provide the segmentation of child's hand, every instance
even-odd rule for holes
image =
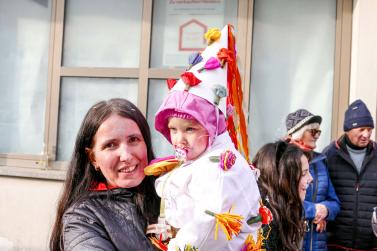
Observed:
[[[321,221],[317,223],[316,231],[321,233],[322,232],[326,230],[327,221],[325,220],[321,220]]]
[[[178,230],[178,229],[175,228],[171,226],[166,222],[164,218],[160,218],[159,216],[158,223],[156,224],[152,224],[148,225],[147,229],[146,234],[153,234],[157,237],[156,238],[163,240],[161,241],[165,241],[169,239],[174,238]]]
[[[155,235],[157,239],[162,239],[160,240],[165,241],[172,238],[173,236],[171,230],[171,226],[167,224],[163,224],[157,223],[159,224],[154,224],[148,225],[147,229],[146,234],[151,234]]]
[[[315,204],[316,211],[315,220],[314,218],[314,223],[319,224],[316,222],[319,222],[325,219],[326,219],[327,215],[328,215],[328,211],[327,207],[321,204],[317,203],[318,204]]]

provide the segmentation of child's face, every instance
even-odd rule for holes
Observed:
[[[194,160],[200,156],[206,149],[208,144],[208,133],[206,129],[200,124],[196,120],[180,119],[182,118],[171,117],[168,123],[168,127],[170,131],[170,137],[174,148],[181,148],[185,150],[187,154],[187,160]]]

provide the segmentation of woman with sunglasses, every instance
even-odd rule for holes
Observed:
[[[320,126],[322,119],[319,115],[314,115],[303,108],[289,114],[286,119],[287,135],[288,141],[297,146],[310,155],[310,165],[309,169],[314,181],[309,187],[306,194],[304,203],[305,217],[307,224],[307,231],[305,235],[303,250],[315,250],[322,251],[327,250],[326,225],[328,220],[334,220],[340,209],[340,203],[328,174],[326,159],[324,155],[314,151],[316,147],[316,143],[319,138],[321,133]]]

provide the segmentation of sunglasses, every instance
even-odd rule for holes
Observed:
[[[321,130],[317,129],[310,129],[306,130],[312,135],[312,137],[318,136],[318,138],[321,134]]]

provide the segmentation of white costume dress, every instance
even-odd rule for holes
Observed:
[[[246,223],[247,219],[258,214],[260,196],[255,177],[247,162],[235,148],[229,136],[228,132],[226,132],[216,137],[213,143],[199,158],[194,161],[189,161],[168,173],[160,177],[156,181],[156,189],[159,196],[165,200],[165,213],[167,222],[172,226],[179,229],[175,238],[171,239],[169,245],[169,251],[175,251],[177,246],[183,251],[185,244],[189,244],[199,249],[199,251],[221,251],[219,250],[239,251],[243,245],[246,239],[248,234],[252,234],[255,241],[260,224],[254,224],[250,226]],[[216,221],[214,217],[205,213],[205,209],[217,213],[223,213],[227,212],[232,208],[231,213],[240,215],[244,218],[241,230],[238,236],[233,236],[233,239],[228,241],[220,226],[219,225],[217,241],[215,239],[215,229]],[[230,169],[225,171],[220,167],[218,162],[210,161],[209,156],[218,156],[226,150],[231,150],[236,156],[236,162]]]

